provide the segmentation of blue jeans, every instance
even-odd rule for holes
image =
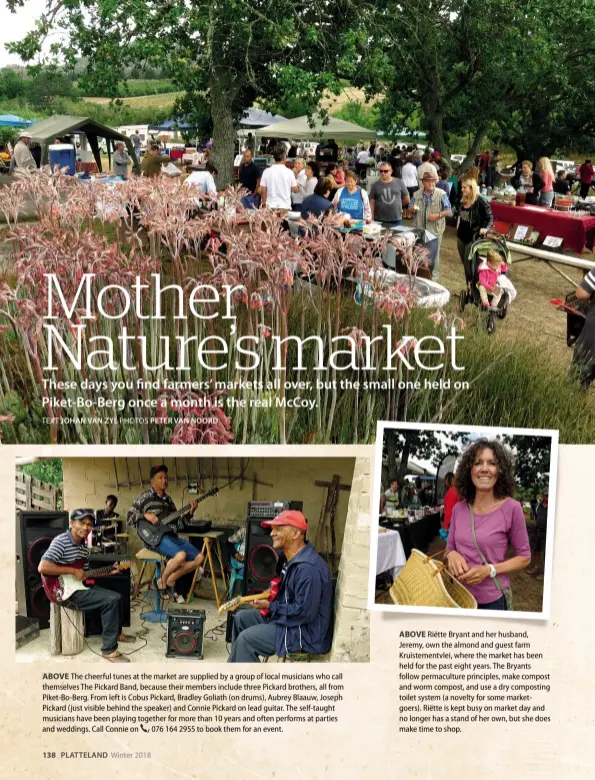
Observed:
[[[486,604],[478,604],[478,609],[487,610],[495,610],[506,611],[507,609],[506,600],[504,595],[494,601]]]
[[[551,207],[553,203],[555,194],[553,191],[547,192],[540,191],[539,205],[547,207]]]
[[[101,650],[102,654],[110,654],[118,648],[117,639],[122,630],[123,616],[123,610],[122,597],[117,593],[97,586],[86,590],[76,591],[64,606],[70,609],[86,612],[99,609],[102,628],[102,643]],[[63,616],[63,620],[68,619]]]
[[[192,561],[196,559],[200,553],[188,540],[174,535],[167,535],[163,537],[156,551],[168,558],[172,558],[181,551],[186,552],[186,561]]]
[[[255,609],[246,609],[233,614],[232,639],[232,645],[228,663],[260,663],[260,656],[268,657],[276,653],[276,626],[262,617],[259,611]]]

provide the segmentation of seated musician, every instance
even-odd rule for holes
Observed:
[[[42,575],[53,576],[71,575],[84,582],[89,566],[89,552],[85,542],[96,520],[92,509],[77,509],[72,512],[69,530],[55,537],[41,559],[38,570]],[[118,593],[99,587],[95,587],[77,591],[62,605],[68,608],[86,612],[99,608],[102,628],[102,657],[111,662],[129,662],[129,658],[118,651],[118,643],[135,642],[137,636],[122,634],[123,610],[122,599]],[[116,564],[111,572],[106,575],[96,574],[94,578],[116,573],[120,569]]]
[[[140,537],[147,548],[152,549],[169,559],[161,577],[157,582],[157,586],[161,592],[173,587],[175,582],[182,576],[199,568],[204,561],[204,556],[187,540],[178,536],[173,528],[167,527],[165,533],[157,547],[152,548]],[[143,493],[137,497],[127,515],[127,524],[136,527],[139,521],[144,518],[154,525],[159,523],[161,519],[177,511],[172,499],[166,492],[168,484],[168,469],[166,465],[161,464],[150,467],[151,489]],[[196,501],[191,504],[187,515],[188,519],[193,515],[197,507]]]
[[[325,654],[330,648],[330,629],[332,610],[332,586],[328,566],[306,539],[307,522],[302,513],[294,510],[284,510],[275,520],[262,522],[262,527],[270,527],[273,548],[284,556],[284,562],[279,579],[277,593],[252,602],[254,609],[247,609],[235,613],[233,619],[232,645],[228,663],[258,663],[261,656],[277,655],[283,657],[290,653]]]

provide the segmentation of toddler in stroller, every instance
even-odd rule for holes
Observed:
[[[503,320],[506,316],[509,303],[517,294],[509,279],[504,275],[510,264],[510,254],[504,236],[492,233],[485,237],[480,237],[472,244],[469,254],[469,264],[470,280],[467,289],[461,291],[460,298],[460,308],[462,312],[467,304],[472,304],[487,312],[486,327],[489,334],[494,332],[496,325],[496,317]]]
[[[481,262],[478,268],[478,283],[477,285],[481,300],[482,307],[486,309],[490,307],[490,303],[488,299],[488,294],[491,294],[491,306],[497,310],[500,301],[504,291],[499,285],[500,276],[509,269],[499,252],[489,248],[485,261]]]

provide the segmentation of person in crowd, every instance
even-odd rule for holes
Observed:
[[[333,205],[338,212],[348,214],[352,219],[359,220],[371,221],[372,215],[369,200],[368,193],[357,184],[357,175],[349,170],[346,174],[346,182],[345,186],[338,189],[333,199]]]
[[[549,493],[546,488],[542,493],[541,499],[537,504],[535,511],[535,525],[532,532],[531,541],[531,547],[533,559],[533,566],[525,572],[530,575],[535,575],[538,580],[543,581],[546,548],[547,524]]]
[[[242,162],[239,168],[239,181],[242,187],[248,190],[249,194],[242,199],[243,205],[247,208],[257,208],[259,204],[260,200],[258,193],[260,182],[261,174],[259,169],[253,161],[253,151],[249,146],[244,150]]]
[[[6,144],[0,144],[0,160],[6,164],[10,163],[11,157]]]
[[[98,525],[107,522],[112,522],[120,520],[120,515],[115,510],[118,503],[118,497],[112,494],[106,495],[104,509],[98,510],[96,514],[96,520]]]
[[[391,165],[387,161],[380,163],[378,170],[380,178],[371,186],[369,197],[372,219],[378,221],[385,227],[389,227],[402,224],[403,207],[409,206],[410,196],[406,186],[402,179],[393,177]]]
[[[402,169],[402,178],[411,198],[419,188],[417,169],[413,162],[413,156],[409,155]]]
[[[239,611],[233,614],[232,645],[228,663],[259,663],[261,655],[267,657],[276,654],[282,658],[292,653],[324,654],[329,651],[332,613],[332,586],[328,566],[306,539],[308,524],[303,514],[295,510],[285,510],[273,520],[262,522],[262,526],[270,529],[274,549],[280,556],[279,572],[269,595],[253,602],[253,609]]]
[[[499,171],[500,159],[500,153],[498,149],[495,149],[491,154],[488,163],[486,185],[493,188],[495,186],[497,177]]]
[[[478,288],[483,308],[489,307],[488,295],[492,295],[491,307],[497,308],[504,290],[499,286],[499,279],[502,273],[506,272],[508,268],[502,257],[498,251],[490,249],[487,253],[486,260],[481,262],[478,269]]]
[[[133,145],[136,157],[140,163],[141,156],[142,140],[138,129],[136,129],[134,133],[131,134],[130,139]]]
[[[325,178],[329,179],[333,184],[332,194],[336,193],[339,187],[339,185],[334,175],[337,173],[337,163],[330,163],[325,170]]]
[[[318,163],[314,161],[309,161],[306,165],[305,170],[306,178],[305,193],[305,197],[314,193],[315,189],[320,178],[320,169]]]
[[[537,171],[544,183],[544,184],[539,194],[539,205],[547,207],[551,207],[553,205],[554,197],[554,172],[549,158],[545,157],[541,157],[538,161],[537,167]]]
[[[95,520],[93,510],[82,508],[72,511],[69,530],[55,537],[42,557],[37,570],[41,575],[54,577],[70,575],[84,583],[89,567],[89,551],[85,542],[92,530]],[[118,643],[128,643],[136,641],[136,637],[124,634],[122,630],[123,616],[122,598],[119,593],[96,585],[92,588],[75,591],[68,600],[66,606],[70,609],[86,612],[100,610],[102,630],[101,654],[104,659],[113,663],[129,662],[129,658],[118,650]],[[94,580],[121,571],[115,563],[113,570],[105,575],[94,575]]]
[[[127,524],[136,528],[143,519],[156,526],[160,524],[160,518],[164,518],[176,512],[176,505],[167,493],[168,481],[168,468],[164,463],[150,467],[150,489],[140,494],[133,503],[127,515]],[[155,550],[168,559],[167,563],[157,584],[160,591],[164,592],[168,589],[173,589],[175,582],[182,576],[199,568],[204,561],[204,556],[187,540],[179,536],[171,526],[167,526],[161,540]],[[198,503],[193,501],[186,516],[191,517],[196,510]],[[147,546],[141,536],[139,535],[140,540]]]
[[[582,199],[587,198],[592,185],[593,177],[595,172],[590,159],[586,159],[579,169],[580,192],[580,196]]]
[[[415,148],[412,154],[413,160],[414,165],[418,171],[418,181],[421,181],[421,178],[419,176],[419,168],[422,164],[422,151],[416,148]]]
[[[443,530],[448,531],[450,527],[453,508],[461,499],[455,484],[455,474],[452,472],[448,472],[444,478],[444,485],[446,490],[443,502],[444,509],[443,524]]]
[[[544,181],[538,173],[533,171],[533,166],[530,161],[526,160],[522,162],[521,170],[511,181],[512,186],[516,189],[523,188],[526,194],[526,203],[533,205],[538,205],[539,199],[539,194],[544,185]]]
[[[573,364],[577,372],[580,383],[585,389],[589,388],[595,377],[595,270],[591,269],[586,274],[581,282],[575,289],[575,294],[578,301],[588,303],[584,325],[576,342],[573,357]]]
[[[489,164],[490,158],[491,156],[489,150],[486,149],[479,159],[479,166],[482,183],[486,183],[488,174]]]
[[[32,137],[30,133],[23,131],[21,131],[17,142],[15,146],[11,163],[14,169],[21,170],[36,170],[37,166],[29,148],[31,143]]]
[[[368,154],[370,158],[374,158],[376,153],[376,146],[377,146],[376,142],[372,142],[368,148]]]
[[[553,186],[554,192],[561,195],[569,195],[571,188],[570,183],[567,178],[567,172],[563,169],[558,170],[555,182]]]
[[[437,184],[437,187],[445,192],[450,199],[452,187],[452,182],[449,181],[449,174],[447,170],[443,168],[439,172],[439,180]]]
[[[510,573],[524,569],[531,563],[531,552],[526,524],[521,504],[513,498],[515,486],[513,460],[511,454],[500,441],[482,438],[470,444],[463,453],[457,470],[455,483],[462,500],[454,506],[452,514],[445,559],[449,570],[475,597],[480,610],[508,610],[510,601]],[[510,548],[514,550],[514,555],[508,558]]]
[[[429,152],[425,152],[422,156],[422,160],[421,165],[417,168],[418,181],[421,182],[425,173],[430,173],[437,174],[437,167],[431,160],[431,156]]]
[[[254,137],[252,133],[250,131],[247,135],[245,146],[245,150],[249,150],[253,153],[254,153],[255,143]]]
[[[357,154],[353,148],[354,147],[348,147],[345,156],[345,160],[348,166],[354,165],[357,159]]]
[[[294,162],[293,172],[297,183],[299,187],[298,191],[293,193],[291,197],[293,207],[294,206],[298,206],[302,203],[305,196],[305,192],[307,181],[305,170],[305,161],[303,158],[297,157]]]
[[[260,188],[261,206],[266,208],[283,211],[291,210],[291,203],[292,193],[297,193],[300,186],[296,180],[294,173],[285,165],[286,155],[285,146],[279,145],[274,148],[273,154],[274,164],[265,169],[261,177]]]
[[[400,505],[399,482],[396,476],[391,476],[389,480],[389,486],[380,497],[380,514],[384,516],[387,505],[390,507],[387,514],[395,514]]]
[[[344,186],[345,182],[345,174],[347,169],[346,160],[339,160],[335,171],[333,176],[338,186]]]
[[[303,219],[307,219],[311,215],[318,217],[327,213],[332,206],[331,196],[332,186],[332,182],[326,178],[323,178],[318,181],[314,190],[313,194],[306,196],[301,204],[301,215]]]
[[[465,278],[468,285],[473,282],[473,275],[469,258],[471,246],[479,235],[484,235],[493,227],[493,216],[489,202],[479,194],[479,188],[476,180],[469,178],[464,178],[461,184],[461,196],[457,229],[457,246],[460,258],[464,266]]]
[[[171,162],[169,155],[162,155],[160,152],[160,148],[158,143],[152,143],[149,148],[148,151],[143,158],[141,166],[141,175],[147,178],[153,178],[158,177],[161,173],[162,164]]]
[[[436,187],[438,176],[432,165],[432,171],[428,170],[424,173],[421,182],[421,186],[413,196],[410,203],[410,214],[413,208],[413,219],[414,227],[425,229],[436,235],[438,244],[432,270],[432,278],[437,281],[439,277],[440,249],[442,238],[446,225],[446,217],[452,216],[452,209],[448,197],[444,191]]]
[[[297,157],[298,155],[298,149],[297,144],[293,141],[292,141],[289,149],[287,154],[289,159],[293,159]]]
[[[113,156],[113,170],[114,176],[118,176],[126,180],[128,177],[128,172],[129,166],[132,162],[132,159],[126,150],[125,145],[123,141],[118,141],[115,146],[115,150]]]
[[[218,175],[218,171],[213,165],[209,165],[207,170],[195,170],[183,181],[183,186],[192,188],[192,192],[196,194],[195,202],[198,208],[202,207],[205,200],[203,196],[207,195],[211,198],[217,197],[217,189],[214,177]]]

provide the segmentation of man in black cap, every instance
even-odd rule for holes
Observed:
[[[38,570],[43,575],[51,577],[72,576],[82,582],[86,579],[89,568],[89,552],[85,542],[96,520],[92,509],[77,509],[72,512],[69,530],[55,537],[41,559]],[[136,636],[122,634],[123,611],[121,595],[108,589],[95,586],[75,591],[63,606],[84,612],[99,609],[101,614],[102,636],[101,654],[109,662],[129,662],[129,658],[118,651],[118,642],[136,642]],[[107,574],[117,573],[120,569],[115,563],[113,570]],[[107,575],[93,574],[94,579]]]
[[[176,507],[172,499],[166,492],[168,484],[168,468],[164,463],[150,467],[151,489],[139,495],[135,500],[127,515],[127,525],[137,526],[140,520],[145,519],[153,525],[159,525],[160,519],[176,512]],[[161,578],[157,583],[158,589],[163,590],[174,585],[175,581],[185,574],[199,568],[204,561],[204,556],[187,540],[178,536],[173,528],[166,526],[165,532],[155,551],[169,559]],[[190,506],[187,517],[192,517],[198,505],[195,500]],[[150,546],[139,535],[146,547]]]

